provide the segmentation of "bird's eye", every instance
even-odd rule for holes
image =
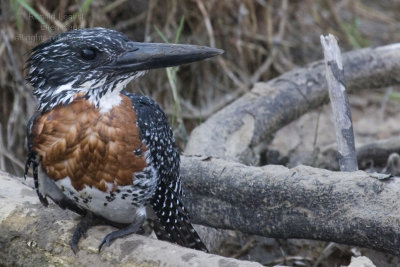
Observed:
[[[95,49],[93,48],[84,48],[80,51],[80,55],[82,59],[87,60],[93,60],[96,56],[97,53]]]

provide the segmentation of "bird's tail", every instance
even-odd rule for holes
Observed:
[[[193,227],[190,221],[181,199],[181,191],[180,181],[178,181],[173,188],[161,182],[158,186],[153,199],[152,204],[154,211],[158,218],[153,223],[153,227],[158,239],[176,243],[182,246],[203,251],[208,252],[206,247]]]

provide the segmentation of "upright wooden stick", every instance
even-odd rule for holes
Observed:
[[[335,38],[331,33],[327,36],[321,36],[321,42],[324,52],[324,57],[326,73],[326,77],[328,85],[329,95],[333,113],[336,136],[339,155],[339,162],[341,171],[358,171],[357,158],[355,148],[354,136],[352,124],[351,112],[348,99],[346,92],[346,87],[344,77],[344,73],[341,55],[339,47]]]

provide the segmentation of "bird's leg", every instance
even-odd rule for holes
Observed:
[[[82,237],[86,238],[86,233],[88,229],[92,226],[96,225],[98,222],[97,218],[95,218],[92,212],[88,211],[84,217],[81,220],[76,227],[70,243],[71,248],[75,254],[78,250],[78,245],[79,241]]]
[[[136,233],[143,228],[141,228],[146,219],[146,214],[138,214],[138,215],[133,223],[124,228],[114,231],[107,235],[105,237],[99,246],[99,252],[105,243],[108,247],[110,244],[110,242],[116,239],[133,233]]]

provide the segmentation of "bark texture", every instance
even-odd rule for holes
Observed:
[[[400,181],[397,177],[379,181],[362,171],[354,172],[334,172],[302,166],[291,169],[280,166],[251,167],[238,163],[207,157],[182,157],[182,168],[183,184],[187,195],[185,201],[194,223],[225,229],[236,229],[246,233],[279,238],[301,238],[323,240],[371,248],[400,256],[400,190]],[[185,266],[189,264],[212,266],[227,264],[234,266],[259,266],[254,263],[238,261],[187,249],[175,245],[141,236],[134,235],[118,240],[98,254],[97,247],[105,234],[111,232],[112,228],[108,226],[98,226],[88,231],[88,238],[81,241],[79,253],[74,257],[68,243],[79,217],[71,212],[62,210],[52,204],[49,209],[41,206],[33,190],[7,174],[0,172],[0,185],[4,190],[0,190],[0,262],[19,266],[31,263],[38,266],[46,262],[75,266],[85,263],[91,263],[101,266],[131,264],[136,267],[145,264],[152,266]]]
[[[97,226],[89,229],[86,239],[82,239],[79,245],[79,252],[74,256],[69,244],[73,231],[78,221],[78,216],[72,212],[64,210],[53,204],[46,208],[40,204],[35,192],[17,178],[0,171],[0,225],[0,266],[11,266],[140,266],[169,266],[173,267],[178,266],[262,266],[257,263],[236,260],[185,248],[166,242],[138,235],[131,235],[125,238],[116,240],[110,247],[104,246],[100,254],[97,248],[104,236],[115,229],[109,226]]]
[[[323,48],[327,82],[333,117],[335,128],[336,141],[339,154],[339,165],[341,171],[357,171],[358,168],[352,120],[351,111],[349,102],[346,91],[346,84],[344,78],[344,73],[342,60],[339,46],[335,37],[331,33],[327,36],[321,36],[321,43]]]
[[[248,233],[277,238],[300,238],[322,240],[376,249],[396,255],[400,254],[400,179],[394,178],[379,180],[362,171],[352,172],[335,172],[304,166],[289,169],[283,166],[271,165],[263,167],[250,167],[241,164],[213,158],[184,157],[182,163],[183,184],[186,188],[188,209],[195,223],[226,229],[235,229]]]
[[[248,164],[257,164],[258,160],[257,150],[270,141],[277,130],[299,117],[306,112],[327,102],[328,98],[327,83],[325,77],[324,61],[317,61],[303,68],[299,68],[284,74],[268,82],[255,84],[252,90],[218,112],[201,125],[194,129],[189,140],[185,153],[195,155],[207,155],[236,160]],[[400,43],[374,48],[368,48],[354,51],[343,54],[343,63],[347,87],[351,91],[370,88],[377,88],[400,83]]]

